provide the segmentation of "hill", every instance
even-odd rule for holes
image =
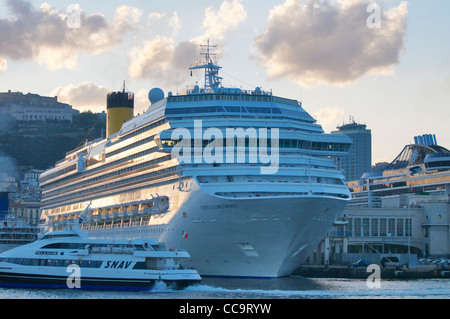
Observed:
[[[59,161],[65,157],[66,152],[75,149],[87,140],[93,140],[102,137],[105,133],[106,121],[97,114],[90,112],[84,112],[73,115],[73,122],[48,120],[45,122],[28,122],[16,121],[8,124],[8,130],[0,131],[0,151],[1,155],[13,158],[18,166],[25,166],[37,169],[47,169],[54,166],[55,162]]]

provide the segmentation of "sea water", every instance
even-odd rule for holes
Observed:
[[[72,289],[35,289],[13,288],[0,288],[0,299],[137,299],[272,299],[401,299],[450,299],[450,279],[386,280],[381,280],[379,288],[370,288],[366,280],[354,279],[312,279],[293,276],[285,278],[273,279],[203,278],[202,282],[188,287],[182,290],[173,290],[163,283],[159,283],[150,291],[103,291]]]

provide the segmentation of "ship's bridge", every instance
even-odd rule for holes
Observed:
[[[231,88],[220,88],[213,91],[209,89],[200,89],[196,88],[185,95],[168,96],[165,114],[167,118],[220,116],[229,117],[252,118],[256,116],[260,119],[265,118],[289,118],[302,121],[312,125],[317,121],[312,117],[302,108],[302,104],[296,100],[274,96],[269,92],[262,91],[258,87],[254,90],[243,90]]]

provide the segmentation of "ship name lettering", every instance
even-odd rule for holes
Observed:
[[[52,251],[37,251],[36,250],[35,255],[58,255],[58,252]]]
[[[219,205],[202,205],[200,206],[201,210],[205,210],[220,209],[226,209],[237,208],[237,205],[233,204],[223,204]]]
[[[104,267],[105,269],[109,268],[110,269],[114,268],[115,269],[126,269],[133,263],[130,261],[107,261],[105,267]]]

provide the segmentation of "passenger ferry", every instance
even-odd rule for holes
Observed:
[[[163,243],[169,248],[175,249],[179,242],[179,235],[183,230],[190,235],[179,244],[192,255],[187,264],[197,269],[201,275],[244,277],[279,277],[291,274],[316,247],[350,200],[350,193],[343,176],[332,161],[332,157],[346,155],[352,142],[347,136],[325,133],[297,100],[278,97],[260,88],[247,90],[221,87],[220,67],[213,62],[212,45],[202,46],[205,63],[190,70],[205,69],[205,85],[202,89],[198,85],[182,94],[165,93],[156,87],[149,92],[150,107],[145,113],[133,118],[133,95],[126,91],[110,93],[107,98],[107,138],[93,141],[66,154],[65,158],[40,176],[42,220],[57,230],[76,219],[84,208],[92,203],[81,228],[91,236],[100,237],[149,238]]]
[[[130,240],[124,239],[90,238],[83,232],[78,229],[73,229],[48,233],[35,242],[21,246],[0,254],[0,286],[5,287],[75,288],[86,289],[135,290],[151,290],[157,282],[162,282],[176,289],[181,289],[189,285],[200,282],[201,278],[195,269],[184,268],[179,261],[190,257],[186,251],[169,251],[162,249],[158,242],[150,239],[138,239]]]

